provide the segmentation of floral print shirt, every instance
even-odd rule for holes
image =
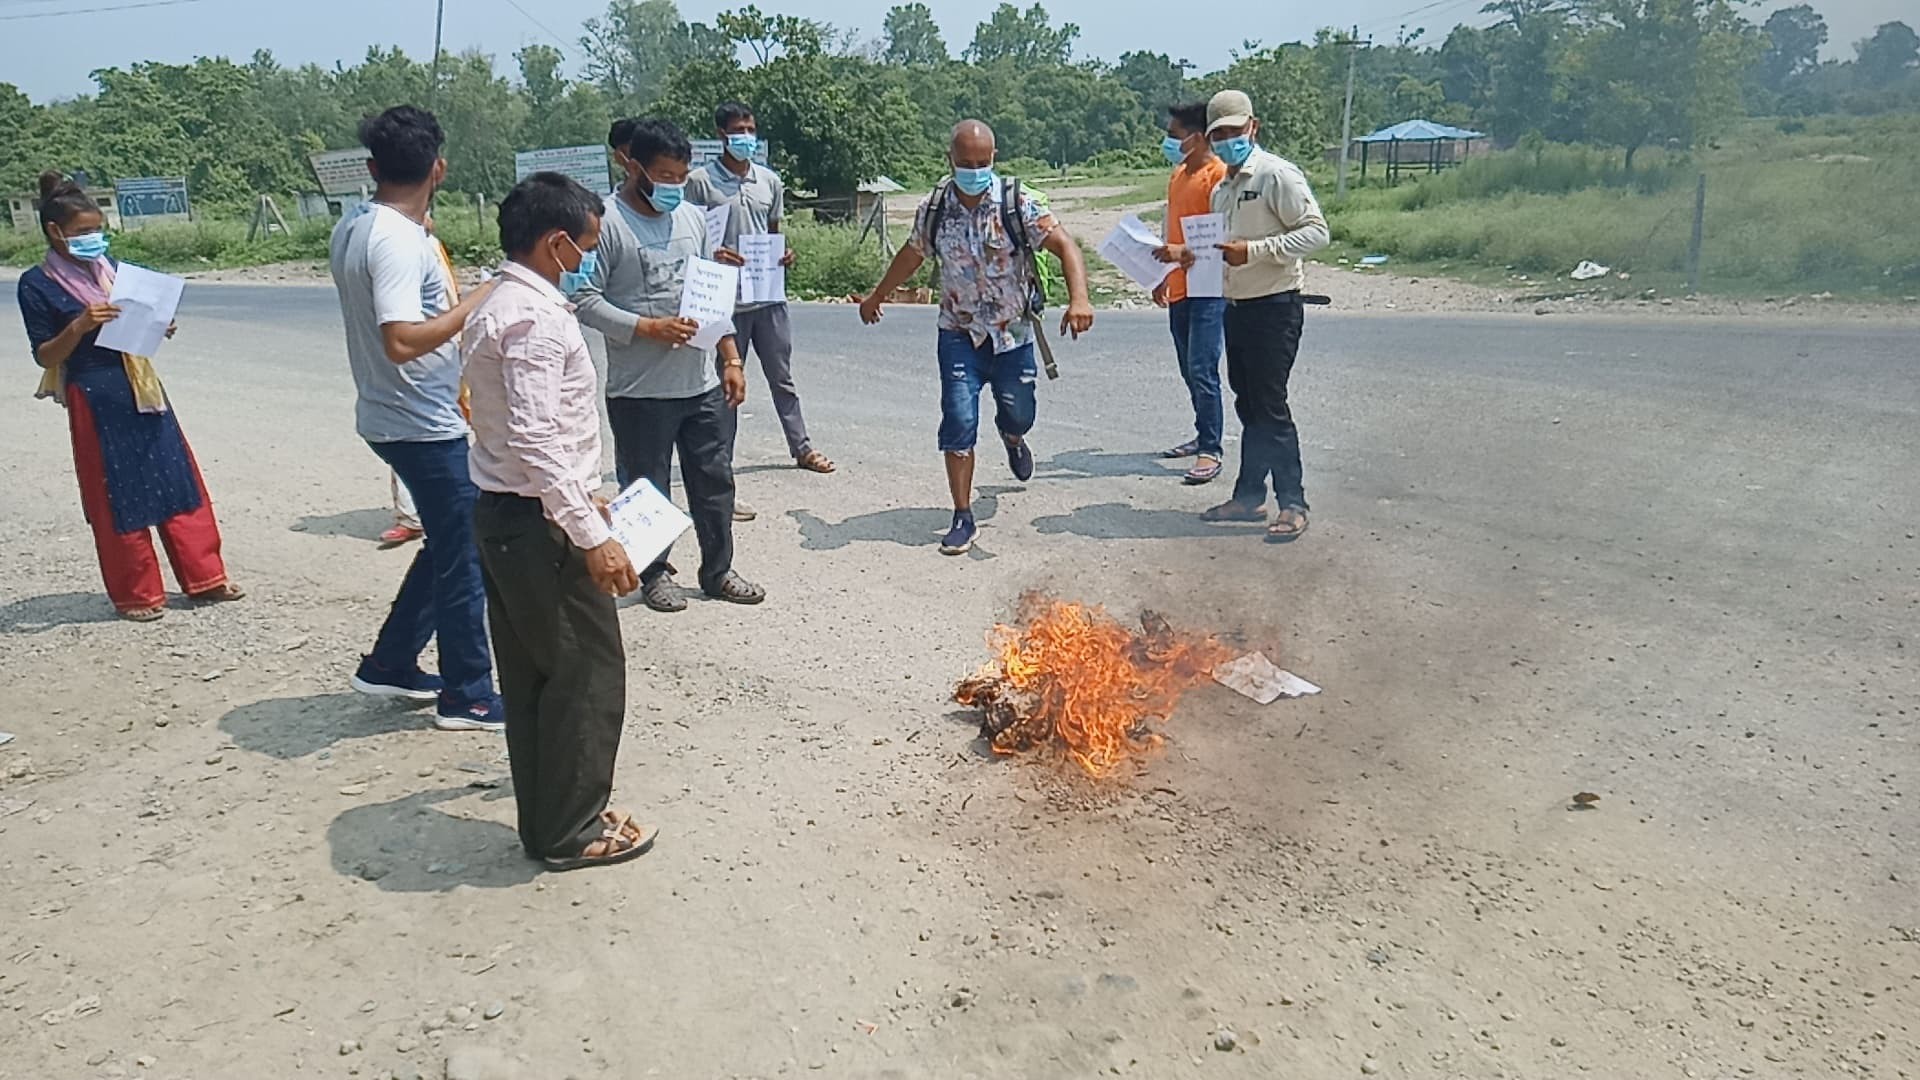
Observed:
[[[976,345],[991,345],[996,353],[1005,353],[1028,343],[1031,331],[1025,317],[1031,269],[1021,266],[1020,250],[1006,233],[1001,208],[1005,183],[997,180],[987,196],[971,209],[962,203],[953,184],[944,185],[946,205],[941,212],[938,237],[928,237],[935,195],[920,204],[910,242],[921,255],[938,260],[940,281],[940,329],[968,333]],[[1033,250],[1037,252],[1057,225],[1049,209],[1022,190],[1018,194],[1018,216]]]

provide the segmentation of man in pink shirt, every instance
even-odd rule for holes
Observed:
[[[638,589],[637,571],[610,530],[599,500],[601,452],[597,375],[566,293],[593,270],[600,234],[601,199],[559,173],[537,173],[515,187],[499,206],[500,240],[509,257],[493,293],[470,317],[460,343],[472,409],[471,475],[480,492],[473,516],[504,706],[521,841],[529,855],[557,871],[631,860],[651,848],[655,833],[609,805],[625,706],[625,657],[614,599]]]

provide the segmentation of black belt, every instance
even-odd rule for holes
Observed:
[[[1329,306],[1332,301],[1330,297],[1318,294],[1304,294],[1296,290],[1267,296],[1248,299],[1231,299],[1227,302],[1232,306],[1252,306],[1274,304],[1298,304],[1306,306]]]

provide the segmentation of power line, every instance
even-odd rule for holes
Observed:
[[[564,49],[569,45],[564,39],[532,14],[516,0],[503,0],[511,7],[518,12],[537,28],[546,34],[557,45]]]
[[[1395,29],[1400,25],[1400,21],[1439,8],[1453,8],[1482,3],[1482,0],[1432,0],[1430,2],[1393,16],[1369,24],[1369,31]]]
[[[112,13],[139,9],[168,7],[202,2],[202,0],[142,0],[138,2],[89,8],[70,9],[33,13],[0,15],[0,21],[32,20],[93,14]]]

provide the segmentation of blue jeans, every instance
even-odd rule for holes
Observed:
[[[1169,306],[1169,319],[1181,376],[1189,391],[1195,416],[1197,452],[1219,459],[1223,450],[1223,407],[1220,377],[1220,362],[1223,354],[1226,301],[1222,298],[1187,298]]]
[[[370,657],[382,669],[397,671],[412,670],[430,639],[438,638],[443,706],[458,708],[493,697],[494,687],[485,616],[485,598],[473,528],[473,514],[478,492],[470,477],[466,438],[439,441],[369,443],[370,448],[390,466],[414,497],[425,538],[397,594]]]
[[[1037,371],[1032,343],[996,355],[991,343],[977,346],[966,331],[940,330],[937,353],[940,367],[942,420],[938,432],[939,450],[948,453],[967,453],[975,447],[978,430],[980,393],[985,386],[992,386],[996,407],[995,425],[1004,436],[1017,438],[1025,435],[1035,423]]]

